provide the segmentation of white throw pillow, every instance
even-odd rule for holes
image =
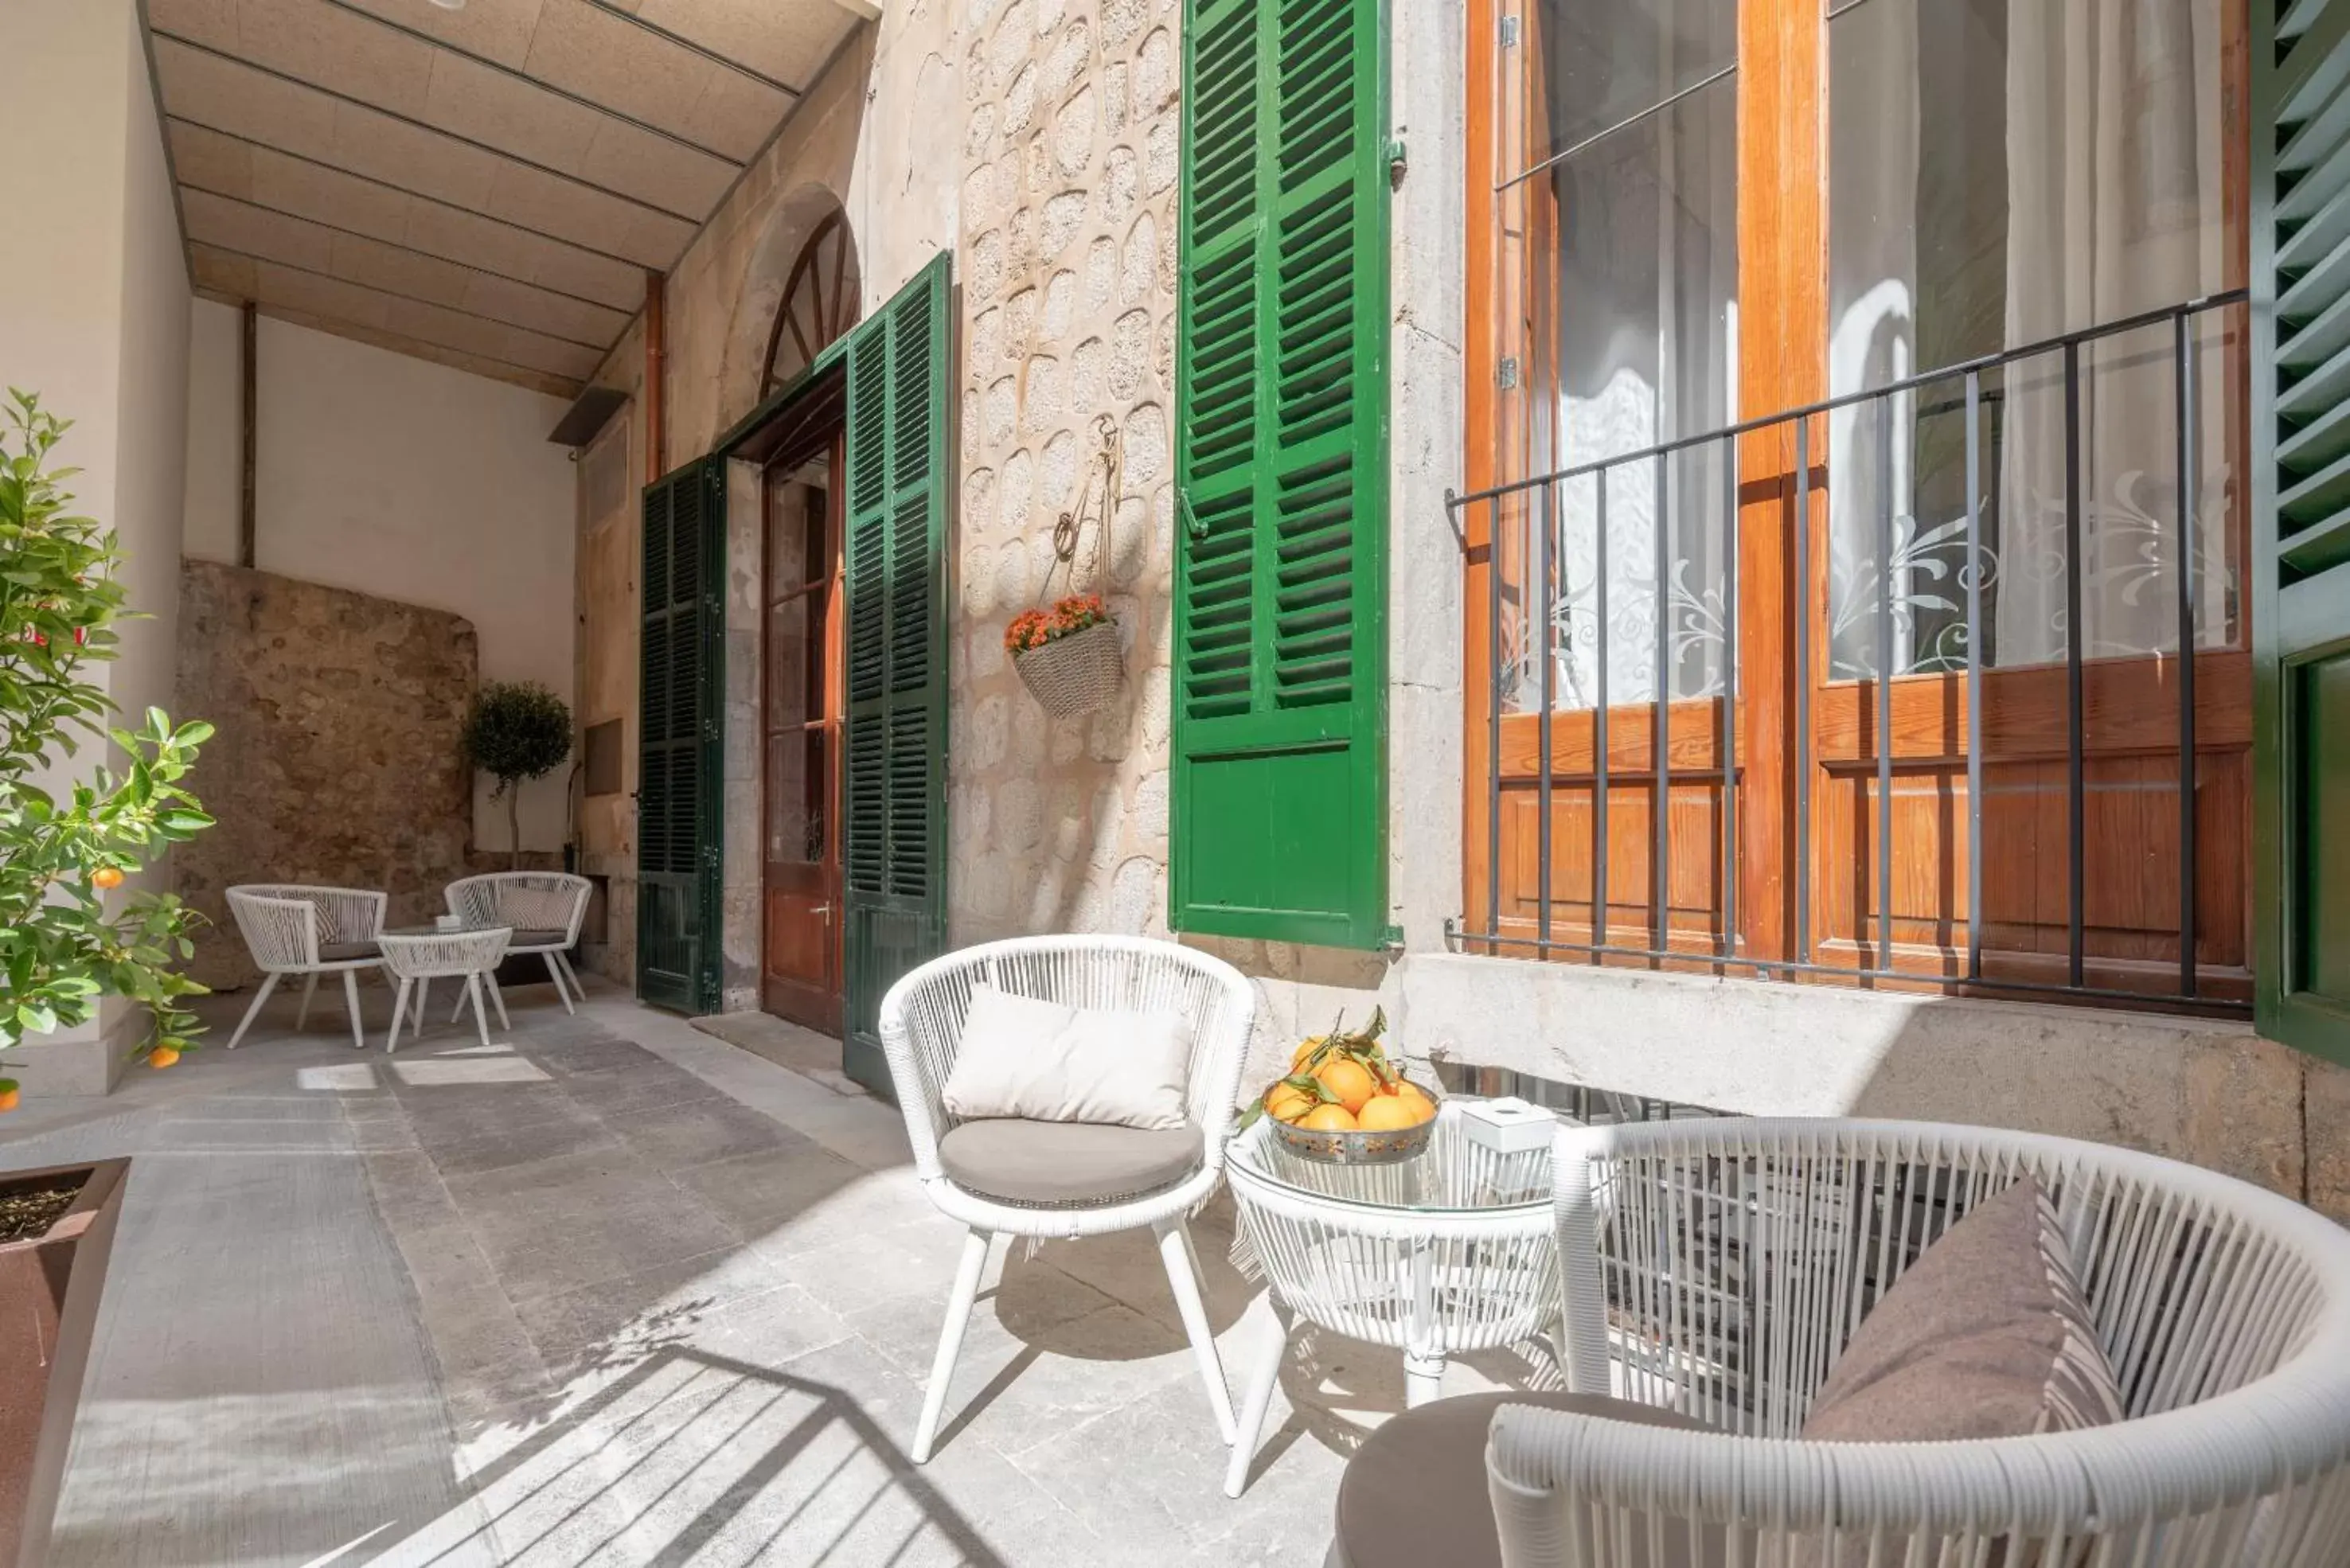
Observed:
[[[1121,1125],[1149,1129],[1179,1127],[1189,1122],[1186,1097],[1192,1040],[1189,1021],[1171,1013],[1078,1009],[1003,992],[984,982],[975,985],[955,1061],[943,1092],[945,1108],[959,1119],[1014,1116],[1038,1120]]]

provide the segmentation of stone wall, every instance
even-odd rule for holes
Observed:
[[[203,750],[191,783],[218,826],[172,853],[174,888],[213,923],[198,937],[192,974],[214,988],[244,984],[255,975],[224,903],[225,888],[249,882],[299,882],[389,890],[390,924],[417,923],[441,911],[445,883],[473,871],[504,868],[507,857],[471,851],[472,777],[459,748],[463,719],[478,678],[474,628],[454,615],[244,568],[190,560],[182,567],[174,716],[209,720],[218,732]]]
[[[960,503],[954,519],[949,894],[951,939],[959,943],[1019,932],[1104,929],[1164,932],[1173,519],[1171,468],[1179,55],[1171,0],[981,0],[967,9],[962,148]],[[1025,691],[1001,645],[1003,625],[1017,612],[1069,592],[1103,594],[1119,620],[1128,677],[1116,702],[1092,716],[1053,720]],[[1055,556],[1055,523],[1084,504],[1091,514],[1067,563]],[[1101,468],[1105,431],[1112,443],[1114,483]]]

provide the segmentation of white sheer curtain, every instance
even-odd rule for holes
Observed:
[[[2216,0],[2008,0],[2010,236],[2005,332],[2012,347],[2218,292],[2227,284],[2220,21]],[[2176,649],[2177,421],[2171,332],[2167,327],[2106,340],[2084,352],[2081,383],[2083,653],[2092,657]],[[2002,525],[1994,632],[2002,665],[2065,658],[2066,445],[2062,363],[2053,356],[2016,369],[2009,382],[2009,417],[1999,476]],[[2199,348],[2204,398],[2196,439],[2200,493],[2194,507],[2202,573],[2202,640],[2225,641],[2227,446],[2217,353]],[[2208,342],[2215,322],[2199,322],[2197,343]]]
[[[2230,283],[2222,157],[2220,0],[1866,0],[1832,20],[1831,389],[1840,394],[2217,292]],[[1876,672],[1880,594],[1890,585],[1896,671],[1951,667],[1964,660],[1964,432],[1956,382],[1838,412],[1830,419],[1830,670],[1838,679]],[[2085,348],[2081,379],[2084,653],[2097,657],[2176,648],[2177,437],[2170,328],[2166,325]],[[2066,434],[2062,358],[2051,354],[1985,379],[1986,539],[1995,553],[1986,588],[1994,662],[2010,666],[2065,657]],[[2227,444],[2218,318],[2204,317],[2192,338],[2203,398],[2195,436],[2200,641],[2228,641]],[[1889,524],[1891,565],[1879,562]]]

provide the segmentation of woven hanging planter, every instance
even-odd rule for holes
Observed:
[[[1014,655],[1014,665],[1023,683],[1046,711],[1059,718],[1088,713],[1108,706],[1123,676],[1118,624],[1108,620]]]

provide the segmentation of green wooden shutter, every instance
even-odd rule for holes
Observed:
[[[723,695],[725,464],[708,458],[681,468],[648,487],[643,494],[637,911],[639,996],[650,1004],[691,1013],[718,1012],[722,880],[721,703]]]
[[[2253,516],[2258,1028],[2263,1034],[2350,1063],[2350,0],[2253,0],[2254,247],[2251,286],[2255,342]]]
[[[846,728],[843,774],[845,1066],[851,1076],[886,1093],[889,1082],[878,1039],[879,1007],[887,988],[913,966],[943,950],[944,928],[946,614],[943,597],[951,286],[943,253],[847,341]]]
[[[1380,0],[1187,0],[1176,460],[1180,531],[1175,636],[1170,925],[1180,929],[1369,949],[1386,940],[1385,628],[1388,491],[1388,170],[1383,151],[1384,20]]]

